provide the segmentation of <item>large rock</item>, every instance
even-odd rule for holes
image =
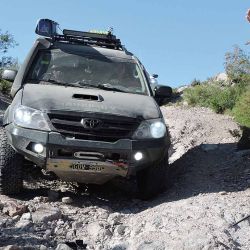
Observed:
[[[56,250],[72,250],[72,248],[65,244],[61,243],[59,245],[58,243]]]
[[[220,73],[215,77],[215,81],[224,81],[225,82],[229,80],[228,77],[229,76],[225,73]]]
[[[88,234],[92,236],[95,239],[97,239],[102,229],[102,228],[99,224],[98,222],[94,222],[89,224],[88,223],[87,228]]]
[[[126,226],[122,225],[118,225],[115,229],[115,234],[120,235],[124,235],[126,228]]]
[[[5,204],[2,212],[12,217],[17,216],[15,215],[20,215],[20,217],[23,213],[27,212],[27,206],[23,205],[21,205],[13,201],[8,201],[6,205]]]
[[[67,204],[71,204],[73,201],[71,197],[63,197],[62,200],[63,203]]]
[[[21,220],[16,223],[16,228],[17,228],[21,230],[27,230],[33,226],[33,223],[31,221],[25,220]]]
[[[117,213],[114,213],[110,214],[108,218],[108,222],[112,225],[118,225],[121,221],[123,217],[121,214],[116,212]]]
[[[146,241],[140,244],[137,249],[140,250],[165,250],[166,248],[164,242],[159,241],[155,240],[156,241]]]
[[[176,92],[177,93],[180,95],[182,95],[186,89],[190,88],[192,86],[188,85],[184,85],[186,86],[182,86],[177,89]]]
[[[49,221],[57,220],[61,218],[61,212],[58,208],[42,205],[44,206],[40,206],[33,214],[32,212],[32,219],[34,223],[47,223]]]
[[[81,221],[74,221],[72,224],[72,229],[77,230],[82,228],[83,226],[83,222]]]
[[[32,219],[31,214],[32,213],[25,213],[21,216],[20,220],[24,221],[28,221]]]

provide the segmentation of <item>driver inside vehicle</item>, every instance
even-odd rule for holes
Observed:
[[[86,81],[91,77],[91,73],[93,72],[86,71],[89,69],[85,68],[70,66],[71,67],[63,66],[53,65],[51,68],[50,75],[50,79],[54,80],[58,82],[70,83]]]
[[[132,64],[120,63],[116,63],[112,66],[114,66],[112,74],[110,77],[111,81],[109,82],[112,84],[121,86],[129,89],[132,88],[136,89],[139,88],[141,89],[141,86],[138,73],[135,67],[136,66]]]
[[[144,82],[145,80],[138,65],[132,62],[112,60],[95,57],[91,58],[76,55],[68,54],[58,50],[47,52],[41,52],[36,63],[33,65],[33,69],[30,73],[29,78],[38,81],[59,83],[70,84],[76,83],[80,86],[86,84],[89,86],[93,85],[93,87],[103,84],[106,86],[117,88],[125,92],[143,94],[146,90]]]

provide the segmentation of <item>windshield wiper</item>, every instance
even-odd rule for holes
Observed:
[[[69,83],[59,82],[55,80],[51,79],[47,79],[49,80],[45,80],[43,81],[51,83],[64,86],[76,87],[80,87],[82,86],[78,83]]]
[[[77,84],[77,86],[85,87],[98,88],[100,88],[98,86],[88,83],[87,83],[84,81],[78,81],[74,84]]]
[[[108,83],[102,83],[96,84],[98,85],[88,83],[84,81],[79,81],[75,83],[79,85],[79,86],[86,87],[96,88],[110,91],[125,92],[127,92],[119,88],[113,87],[112,84]]]
[[[51,79],[28,79],[28,81],[31,81],[37,83],[41,82],[54,84],[59,85],[65,86],[76,87],[81,87],[81,85],[77,83],[67,83],[59,82],[55,80]]]
[[[104,84],[98,84],[97,87],[104,90],[113,91],[122,92],[126,93],[127,92],[119,88],[114,87],[110,84],[106,83]]]

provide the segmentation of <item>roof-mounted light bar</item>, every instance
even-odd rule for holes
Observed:
[[[110,33],[104,34],[97,33],[91,32],[86,32],[70,30],[65,30],[64,28],[63,33],[64,35],[81,37],[85,37],[99,39],[105,39],[112,40],[116,39],[116,37]]]

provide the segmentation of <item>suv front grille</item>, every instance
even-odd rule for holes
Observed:
[[[73,137],[77,139],[104,141],[112,142],[116,141],[120,139],[127,139],[131,138],[134,132],[141,122],[137,119],[133,118],[110,115],[96,114],[67,114],[47,113],[55,130],[56,131],[67,137]],[[80,121],[84,118],[97,119],[101,121],[101,125],[96,128],[85,128]]]

